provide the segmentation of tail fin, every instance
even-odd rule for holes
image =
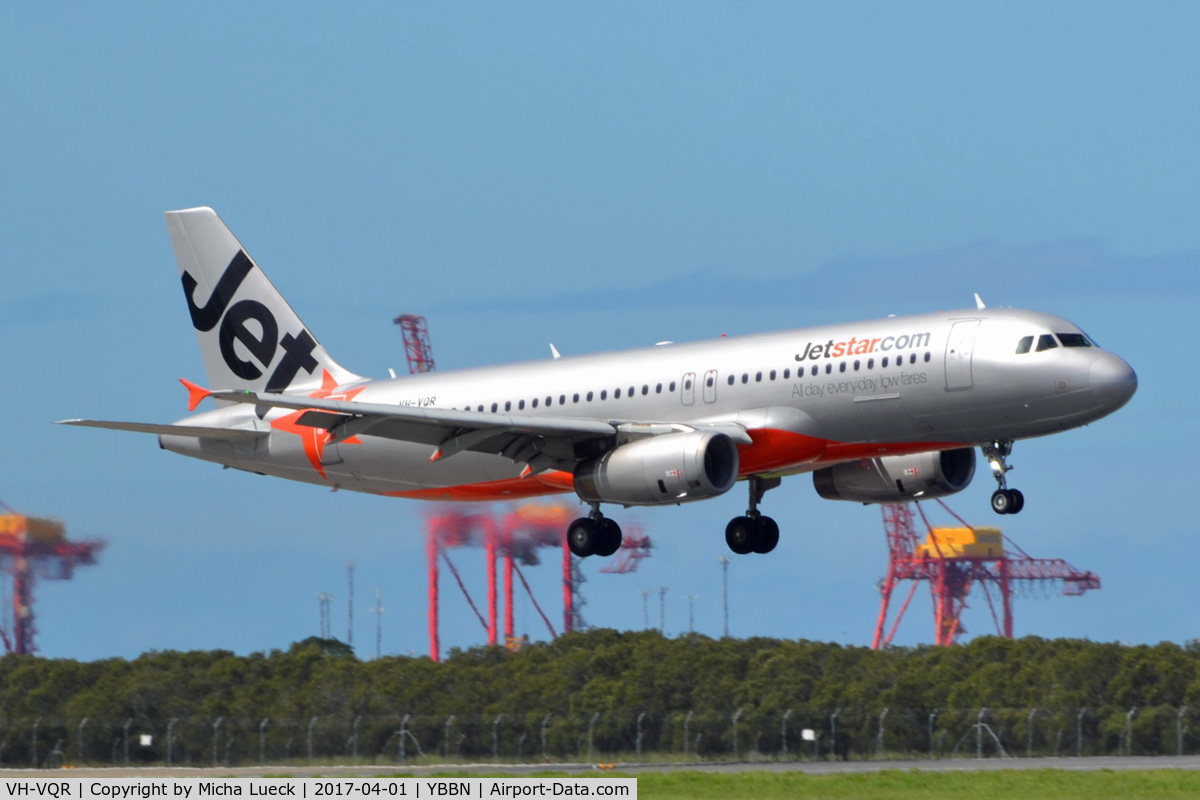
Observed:
[[[331,384],[324,374],[328,373],[335,386],[362,379],[338,365],[326,352],[212,209],[203,207],[164,213],[191,317],[197,336],[210,388],[246,389],[276,393],[303,390]]]

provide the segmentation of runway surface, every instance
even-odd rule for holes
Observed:
[[[1164,756],[1061,758],[1006,758],[828,762],[817,761],[686,763],[654,763],[616,762],[614,771],[626,775],[650,772],[696,771],[732,773],[755,771],[768,772],[802,772],[810,774],[862,773],[889,770],[919,770],[933,772],[961,772],[999,770],[1055,769],[1069,771],[1129,771],[1161,769],[1200,770],[1200,755]],[[263,776],[314,777],[318,776],[365,777],[401,774],[419,776],[445,772],[520,775],[549,771],[570,773],[574,775],[602,777],[613,774],[593,764],[574,763],[526,764],[445,764],[418,766],[382,765],[332,766],[269,765],[258,767],[126,767],[37,770],[0,768],[0,778],[57,778],[258,777]]]

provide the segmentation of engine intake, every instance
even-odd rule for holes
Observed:
[[[674,504],[718,496],[729,490],[737,480],[739,461],[736,445],[728,435],[717,432],[689,432],[659,435],[633,441],[619,446],[604,455],[580,463],[574,473],[575,490],[584,501],[618,503],[624,505],[655,505]]]
[[[843,463],[813,473],[814,486],[818,494],[825,499],[875,503],[902,502],[948,496],[967,488],[975,472],[975,454],[972,448],[955,449],[902,456],[890,456]]]

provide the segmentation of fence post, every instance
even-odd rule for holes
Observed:
[[[1136,706],[1130,709],[1126,714],[1125,723],[1122,732],[1122,739],[1124,743],[1125,755],[1132,756],[1132,736],[1131,721],[1137,710]]]
[[[449,742],[450,730],[456,715],[450,714],[447,719],[444,728],[444,758],[449,759],[449,749],[450,745]]]
[[[636,751],[636,757],[640,762],[642,755],[642,722],[647,713],[643,711],[638,716],[636,720],[636,737],[635,741]]]
[[[980,709],[977,715],[977,721],[975,726],[976,730],[976,759],[982,759],[982,736],[983,724],[982,720],[988,709],[985,707]]]
[[[307,731],[307,743],[308,761],[311,765],[313,758],[313,729],[319,718],[319,716],[315,716],[311,718]]]
[[[219,729],[223,721],[224,717],[218,717],[213,726],[212,749],[212,762],[214,767],[219,766],[217,745]]]
[[[547,726],[552,714],[548,713],[543,719],[541,726],[541,740],[543,761],[548,763],[549,761],[547,750]]]
[[[86,717],[79,723],[77,736],[78,740],[78,760],[81,766],[84,759],[84,745],[83,730],[89,720],[90,719]]]
[[[1087,711],[1086,707],[1080,709],[1077,716],[1077,757],[1082,757],[1083,749],[1082,726],[1082,719]]]
[[[599,712],[595,712],[592,716],[588,728],[588,756],[589,760],[593,760],[593,738],[594,726],[602,714]]]
[[[885,707],[881,713],[879,719],[879,723],[877,737],[876,757],[881,760],[884,756],[884,721],[890,709]]]
[[[683,741],[683,752],[685,763],[687,759],[689,746],[689,733],[690,721],[694,712],[690,709],[685,716],[683,726],[684,730]]]
[[[1036,707],[1030,710],[1027,720],[1027,758],[1031,758],[1032,756],[1033,723],[1034,717],[1039,709]]]
[[[37,768],[37,734],[42,718],[40,715],[34,722],[32,733],[32,739],[31,743],[32,751],[32,767]]]
[[[931,760],[935,759],[934,736],[934,725],[936,717],[939,712],[939,708],[935,708],[929,715],[928,720],[929,751]]]
[[[407,725],[411,715],[406,713],[402,718],[399,736],[398,753],[398,758],[402,763],[406,758],[406,745]]]
[[[781,726],[781,760],[785,760],[787,756],[787,743],[786,739],[787,735],[787,725],[788,719],[792,713],[792,709],[788,708],[783,715]]]
[[[831,732],[831,748],[835,762],[838,757],[838,746],[836,721],[842,710],[839,706],[830,716]],[[847,754],[843,753],[844,758]]]
[[[269,718],[263,718],[260,723],[259,727],[260,739],[260,766],[265,765],[265,729],[269,721]]]
[[[739,758],[738,735],[738,721],[743,713],[743,709],[739,707],[733,714],[731,718],[731,722],[733,745],[733,753],[735,762]]]
[[[492,735],[493,741],[493,757],[495,761],[499,762],[498,733],[498,727],[504,715],[499,713],[496,717],[493,723]]]
[[[352,727],[352,757],[355,763],[357,763],[358,753],[358,736],[359,724],[361,720],[361,715],[356,715]]]
[[[1178,710],[1176,723],[1177,743],[1177,755],[1183,756],[1183,727],[1182,720],[1186,710],[1186,706],[1181,706]]]

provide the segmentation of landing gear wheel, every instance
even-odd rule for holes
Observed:
[[[1022,493],[1018,490],[1001,489],[996,491],[992,496],[991,503],[993,510],[998,514],[1015,514],[1020,512],[1024,505],[1024,498]]]
[[[591,556],[597,551],[597,547],[603,540],[600,527],[593,519],[586,517],[581,517],[572,522],[568,528],[567,535],[567,542],[571,553],[580,558]]]
[[[753,548],[753,552],[759,554],[765,554],[770,552],[775,548],[779,541],[780,531],[779,527],[775,521],[769,517],[764,516],[758,519],[759,528],[758,535],[758,540]]]
[[[753,551],[760,538],[758,521],[748,516],[742,516],[731,519],[726,529],[726,541],[730,549],[735,553],[741,555],[748,554]]]
[[[623,538],[621,528],[613,519],[604,518],[599,521],[599,541],[594,554],[603,557],[609,557],[616,553],[621,547]]]

